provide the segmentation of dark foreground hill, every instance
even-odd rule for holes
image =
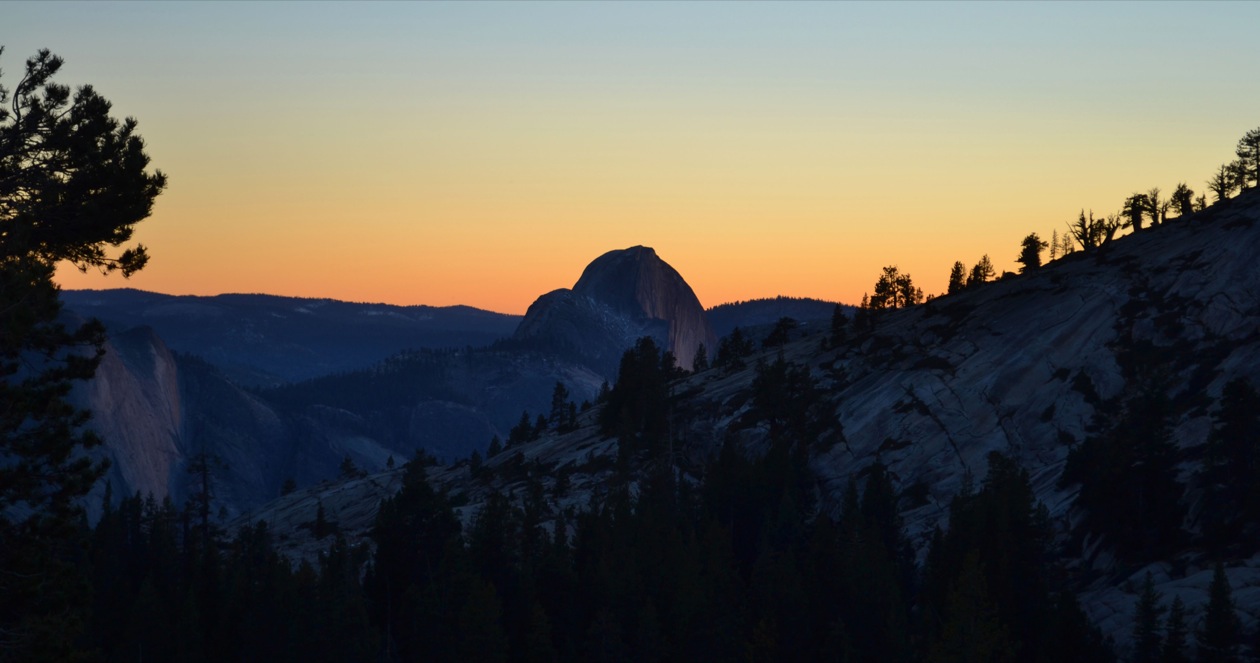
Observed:
[[[843,517],[851,485],[886,476],[912,560],[927,575],[936,536],[951,527],[951,515],[968,513],[955,496],[989,495],[992,463],[1000,460],[1008,478],[1024,472],[1044,554],[1055,560],[1054,583],[1078,595],[1086,614],[1126,657],[1132,650],[1136,604],[1148,576],[1159,615],[1167,615],[1175,597],[1183,605],[1187,643],[1211,637],[1207,614],[1214,563],[1221,562],[1237,608],[1239,640],[1256,631],[1260,610],[1260,521],[1246,496],[1260,481],[1260,463],[1227,461],[1260,457],[1255,436],[1235,432],[1260,430],[1255,386],[1260,384],[1260,210],[1260,194],[1254,191],[1210,209],[1054,262],[1038,270],[876,317],[869,327],[851,327],[838,345],[819,333],[683,379],[670,386],[665,428],[601,422],[599,410],[586,414],[575,431],[548,435],[483,462],[435,469],[429,475],[452,495],[468,527],[503,493],[543,522],[557,522],[627,485],[642,491],[651,468],[673,466],[678,482],[702,484],[731,449],[753,459],[768,455],[788,439],[812,477],[802,489],[819,517]],[[310,519],[320,502],[351,538],[367,533],[378,501],[397,487],[397,472],[296,493],[254,514],[285,532]],[[299,535],[288,542],[293,555],[310,555],[322,544]],[[791,509],[791,502],[761,508]]]

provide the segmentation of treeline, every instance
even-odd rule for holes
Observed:
[[[1042,255],[1048,248],[1050,262],[1079,250],[1090,251],[1111,242],[1122,229],[1138,232],[1159,226],[1170,220],[1170,212],[1183,219],[1208,207],[1207,194],[1199,194],[1181,181],[1167,198],[1161,198],[1161,188],[1154,187],[1145,192],[1135,192],[1126,198],[1118,212],[1097,217],[1093,212],[1082,209],[1077,219],[1069,224],[1065,232],[1053,231],[1048,241],[1033,231],[1021,241],[1020,250],[1015,260],[1021,274],[1040,268],[1043,264]],[[1247,132],[1238,141],[1235,151],[1237,158],[1220,166],[1205,184],[1217,203],[1229,199],[1234,193],[1260,187],[1260,127]],[[934,298],[915,286],[909,274],[901,272],[896,265],[884,267],[873,288],[873,294],[864,294],[859,315],[912,306]],[[954,294],[983,285],[999,276],[989,256],[985,255],[970,268],[960,260],[951,266],[945,294]]]

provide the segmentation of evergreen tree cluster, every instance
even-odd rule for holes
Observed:
[[[276,552],[271,531],[265,522],[243,528],[230,539],[217,529],[202,529],[194,504],[181,511],[168,499],[162,502],[136,495],[105,511],[95,529],[84,535],[84,564],[91,582],[91,616],[84,637],[74,644],[83,656],[108,660],[201,661],[239,660],[318,661],[368,660],[377,651],[379,639],[370,622],[358,576],[367,558],[365,547],[351,547],[338,535],[320,556],[317,566],[303,562],[295,567]]]
[[[903,273],[895,266],[886,266],[874,285],[873,293],[866,302],[866,308],[876,311],[891,309],[904,308],[922,303],[924,296],[922,290],[914,285],[912,278],[908,273]]]
[[[1178,596],[1166,607],[1161,604],[1162,596],[1155,588],[1151,575],[1147,574],[1135,608],[1131,662],[1137,663],[1182,663],[1195,660],[1205,663],[1221,663],[1240,660],[1240,654],[1245,652],[1242,626],[1237,614],[1231,588],[1222,563],[1218,561],[1214,567],[1208,600],[1203,606],[1198,628],[1194,630],[1196,657],[1192,660],[1189,638],[1191,631],[1184,602]]]
[[[744,359],[754,353],[755,349],[753,342],[740,327],[735,327],[730,334],[720,339],[714,361],[714,366],[722,369],[727,372],[733,372],[747,367]]]
[[[1243,379],[1235,379],[1224,386],[1213,431],[1209,434],[1201,464],[1194,480],[1204,491],[1204,500],[1197,516],[1205,542],[1210,549],[1219,553],[1250,540],[1260,531],[1260,396],[1249,382]],[[1247,553],[1244,547],[1236,552]]]
[[[347,545],[321,508],[310,530],[329,546],[316,565],[293,565],[276,554],[265,522],[244,528],[232,537],[202,521],[203,501],[191,500],[184,511],[136,496],[109,510],[88,537],[87,574],[96,590],[88,631],[77,646],[107,659],[217,660],[265,658],[269,660],[501,661],[676,660],[1107,660],[1111,653],[1080,611],[1057,559],[1045,510],[1034,499],[1025,470],[996,453],[980,490],[965,489],[950,505],[950,527],[935,533],[924,565],[918,566],[901,522],[901,500],[889,470],[877,461],[853,479],[832,515],[820,510],[808,449],[819,437],[818,391],[806,368],[779,359],[759,364],[747,425],[769,428],[769,448],[753,455],[729,441],[705,466],[684,473],[668,458],[638,447],[636,482],[615,483],[580,510],[561,509],[534,472],[523,473],[516,497],[491,492],[467,527],[461,527],[450,498],[428,481],[428,458],[418,457],[405,466],[400,492],[382,502],[371,535],[375,548]],[[669,356],[646,340],[627,355],[622,378],[607,396],[626,419],[609,418],[631,440],[642,441],[668,409],[668,382],[677,375]]]
[[[1098,424],[1096,433],[1070,451],[1061,478],[1061,485],[1080,485],[1075,505],[1084,512],[1081,528],[1086,532],[1104,536],[1121,557],[1132,562],[1147,562],[1160,558],[1186,539],[1181,525],[1186,514],[1182,499],[1186,487],[1177,480],[1177,454],[1171,440],[1168,403],[1159,389],[1144,390],[1121,405],[1119,414],[1114,420]]]
[[[751,458],[727,443],[697,481],[665,462],[650,463],[634,494],[623,485],[576,513],[559,511],[532,481],[519,503],[492,493],[467,530],[461,532],[447,499],[410,468],[404,489],[382,507],[373,535],[378,547],[362,586],[383,660],[1107,660],[1110,654],[1098,633],[1089,627],[1052,560],[1044,511],[1033,503],[1026,473],[999,455],[981,492],[959,496],[952,510],[958,523],[935,538],[926,569],[918,569],[900,522],[897,494],[887,470],[877,462],[851,484],[836,519],[817,514],[811,474],[802,455],[786,442],[773,444],[764,456]]]
[[[646,453],[651,457],[657,455],[668,441],[670,423],[669,418],[670,383],[686,374],[677,365],[672,352],[659,349],[652,337],[642,337],[621,358],[617,381],[608,394],[599,422],[602,433],[607,436],[613,435],[618,438],[621,451],[626,454]]]
[[[1082,511],[1081,534],[1102,535],[1123,560],[1146,564],[1190,543],[1198,543],[1214,554],[1233,553],[1251,555],[1249,544],[1260,530],[1260,412],[1260,396],[1247,380],[1237,379],[1225,384],[1218,408],[1213,412],[1214,426],[1201,450],[1198,466],[1187,485],[1178,478],[1181,455],[1171,441],[1171,408],[1161,389],[1148,385],[1115,408],[1119,412],[1109,416],[1105,407],[1095,420],[1094,433],[1070,451],[1060,481],[1062,486],[1079,485],[1075,506]],[[1188,511],[1187,489],[1198,488],[1203,495],[1193,514]]]

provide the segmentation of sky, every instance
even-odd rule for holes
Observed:
[[[1199,193],[1245,132],[1260,125],[1259,3],[856,3],[525,3],[221,3],[0,3],[1,82],[12,88],[26,58],[45,47],[67,60],[58,82],[93,85],[121,116],[136,117],[154,166],[169,175],[169,185],[134,236],[152,255],[148,268],[126,280],[62,268],[57,279],[66,288],[132,287],[175,294],[247,292],[400,304],[467,305],[519,315],[542,293],[572,285],[588,262],[609,250],[647,244],[684,276],[704,305],[780,295],[858,302],[885,265],[896,265],[928,293],[942,292],[954,260],[971,265],[987,253],[999,270],[1013,270],[1023,236],[1063,231],[1082,209],[1114,213],[1130,193],[1185,182]]]

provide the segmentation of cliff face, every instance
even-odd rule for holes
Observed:
[[[85,503],[91,517],[98,515],[107,481],[116,499],[139,492],[160,499],[169,496],[180,506],[195,489],[187,467],[195,455],[206,452],[221,461],[214,473],[216,502],[233,515],[274,497],[287,477],[305,484],[332,477],[340,460],[347,454],[361,466],[382,466],[390,452],[375,441],[360,436],[354,422],[322,422],[284,413],[225,378],[218,370],[201,360],[172,353],[151,327],[140,327],[110,335],[94,380],[76,386],[71,401],[93,413],[88,425],[105,442],[90,453],[111,461],[106,480],[98,483]]]
[[[166,495],[172,486],[173,470],[183,458],[180,442],[180,431],[183,421],[176,359],[150,328],[138,328],[111,338],[107,344],[105,354],[93,380],[76,388],[74,399],[92,410],[91,426],[107,443],[99,454],[111,459],[108,477],[116,494],[151,493],[159,497]],[[99,505],[99,500],[90,500],[89,505],[94,508]],[[97,491],[103,491],[103,484],[98,484]]]
[[[647,246],[607,252],[588,265],[573,288],[557,290],[542,296],[532,304],[516,332],[516,338],[540,338],[574,352],[612,380],[621,354],[641,336],[650,335],[663,347],[672,351],[682,367],[690,369],[698,347],[703,343],[710,353],[715,352],[717,339],[695,294],[679,273]]]

